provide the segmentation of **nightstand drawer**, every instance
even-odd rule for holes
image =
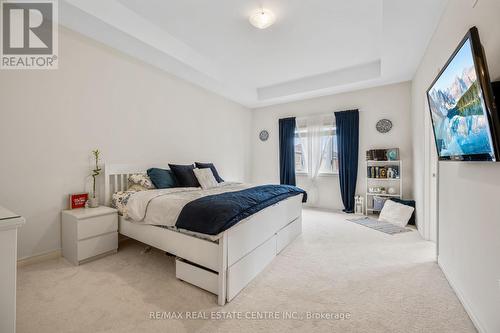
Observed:
[[[78,241],[78,261],[80,261],[97,255],[117,249],[118,239],[118,232],[114,232],[109,234],[98,236],[84,240]]]
[[[116,214],[107,214],[109,215],[98,216],[85,219],[78,220],[78,240],[86,239],[87,238],[108,233],[118,230],[118,220]]]

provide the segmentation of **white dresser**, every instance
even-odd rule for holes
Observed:
[[[17,261],[17,229],[25,223],[25,219],[18,215],[0,206],[0,296],[0,332],[5,333],[14,333],[16,325],[16,283]]]
[[[73,264],[78,265],[95,257],[110,253],[116,252],[118,247],[118,217],[117,210],[109,207],[102,206],[95,208],[86,208],[70,210],[66,210],[62,212],[62,240],[63,256]]]

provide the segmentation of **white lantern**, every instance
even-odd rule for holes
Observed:
[[[364,198],[361,196],[355,196],[355,214],[358,215],[364,215]]]

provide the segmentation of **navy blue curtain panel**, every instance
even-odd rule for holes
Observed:
[[[295,153],[294,149],[295,127],[296,126],[295,117],[279,119],[279,143],[280,165],[280,183],[284,185],[296,185],[295,172]]]
[[[358,168],[359,134],[359,114],[358,110],[348,110],[350,111],[335,112],[337,141],[339,166],[339,176],[342,200],[345,208],[343,211],[347,213],[354,213],[354,198],[355,196]]]

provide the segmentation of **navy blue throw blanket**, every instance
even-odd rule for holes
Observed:
[[[176,223],[176,227],[183,229],[210,235],[216,235],[236,224],[240,221],[278,202],[290,197],[303,194],[302,202],[306,202],[307,198],[306,192],[298,187],[287,185],[263,185],[238,191],[206,196],[192,201],[185,205],[180,214]]]

